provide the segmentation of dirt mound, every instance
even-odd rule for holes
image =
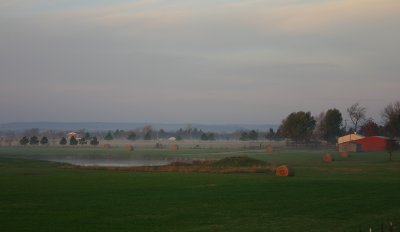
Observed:
[[[188,162],[177,161],[167,165],[157,166],[124,167],[110,167],[88,166],[75,166],[83,169],[106,170],[117,170],[149,172],[191,172],[214,173],[258,173],[273,174],[274,172],[273,168],[271,168],[271,165],[266,162],[259,160],[247,157],[229,157],[217,161],[211,160]]]

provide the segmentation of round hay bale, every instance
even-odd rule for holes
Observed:
[[[171,150],[179,150],[179,146],[176,144],[171,144],[170,147]]]
[[[268,146],[266,149],[267,154],[268,153],[272,153],[273,151],[273,147],[272,146]]]
[[[340,152],[340,156],[344,158],[348,158],[349,156],[349,152],[345,151],[344,152]]]
[[[326,162],[329,163],[334,161],[334,160],[332,155],[328,153],[328,154],[325,155],[323,159],[325,163]]]
[[[282,165],[282,166],[277,167],[275,171],[276,176],[293,176],[294,174],[293,170],[286,165]]]
[[[105,144],[104,143],[103,148],[107,150],[111,148],[111,145],[109,144]]]
[[[129,144],[125,144],[127,145],[124,145],[124,150],[127,151],[133,151],[134,149],[135,148],[131,145]]]

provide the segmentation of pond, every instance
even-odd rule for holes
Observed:
[[[128,156],[101,155],[1,155],[4,157],[23,158],[27,159],[40,160],[69,164],[83,166],[99,166],[122,167],[126,167],[149,166],[156,166],[167,165],[173,162],[182,161],[177,159],[157,157]]]

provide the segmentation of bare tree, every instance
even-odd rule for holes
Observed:
[[[359,103],[358,102],[347,108],[347,110],[348,114],[354,126],[354,131],[357,132],[359,123],[360,123],[366,119],[366,111],[365,107],[361,107]]]
[[[193,132],[192,124],[187,124],[185,129],[186,131],[189,135],[190,139],[192,139],[192,130]]]
[[[153,129],[152,125],[148,124],[146,124],[143,128],[144,140],[151,140],[152,136]]]
[[[392,138],[395,137],[400,136],[400,101],[395,102],[397,103],[392,104],[392,103],[387,105],[384,109],[382,113],[382,117],[384,122],[385,130],[387,135]]]
[[[40,135],[39,134],[40,131],[39,128],[30,128],[32,129],[25,130],[23,134],[25,135],[23,136],[28,136],[28,137]]]
[[[393,104],[393,103],[388,104],[384,109],[382,113],[382,117],[384,122],[384,127],[386,135],[390,138],[387,143],[386,148],[387,153],[388,151],[389,156],[389,160],[392,161],[393,152],[397,151],[399,149],[399,145],[395,139],[395,137],[400,136],[400,101],[397,101],[397,102]]]
[[[151,124],[146,124],[143,128],[142,130],[144,134],[149,132],[153,131],[153,128]]]

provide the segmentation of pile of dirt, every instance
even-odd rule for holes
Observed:
[[[103,170],[113,170],[126,171],[149,172],[192,172],[215,173],[256,173],[273,174],[274,170],[271,165],[266,162],[259,160],[247,157],[229,157],[217,161],[213,160],[198,161],[194,161],[190,163],[184,162],[174,162],[168,165],[156,166],[125,167],[115,167],[93,166],[74,166],[82,169]]]

